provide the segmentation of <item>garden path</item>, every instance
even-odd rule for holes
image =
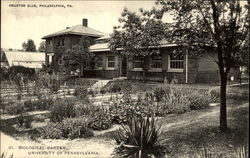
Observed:
[[[106,85],[109,81],[112,81],[110,80],[103,80],[101,79],[99,80],[93,85],[92,86],[90,89],[95,89],[93,90],[97,89],[100,89]]]
[[[175,128],[186,126],[194,123],[199,122],[200,119],[204,119],[205,118],[209,119],[213,117],[218,117],[219,120],[219,114],[220,110],[218,105],[217,107],[213,107],[213,109],[209,111],[202,112],[192,111],[191,112],[191,113],[194,112],[192,115],[193,115],[191,118],[179,121],[178,122],[168,123],[162,126],[162,129],[164,132],[169,131]],[[227,110],[231,110],[233,108],[239,108],[248,107],[249,105],[249,103],[245,103],[245,104],[240,105],[236,107],[231,106],[227,108]]]

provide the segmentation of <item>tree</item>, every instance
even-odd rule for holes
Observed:
[[[29,52],[35,52],[36,50],[36,45],[35,45],[33,40],[32,39],[28,39],[27,43],[25,42],[23,42],[22,46],[24,51]]]
[[[46,48],[45,40],[44,42],[43,40],[40,44],[40,45],[38,49],[40,52],[45,52]]]
[[[157,0],[156,3],[159,9],[154,8],[146,13],[153,15],[157,19],[162,19],[164,15],[169,14],[173,15],[174,22],[171,27],[173,31],[171,41],[186,46],[186,48],[193,51],[195,55],[201,55],[206,53],[206,46],[213,47],[217,57],[214,61],[218,65],[220,77],[220,131],[227,131],[227,113],[226,94],[227,76],[232,66],[241,62],[243,57],[246,55],[243,50],[245,46],[250,44],[246,40],[249,35],[249,0],[247,4],[243,4],[238,0],[223,1],[223,0],[173,0]]]
[[[87,65],[87,63],[91,62],[94,57],[94,54],[90,52],[89,51],[89,46],[90,46],[95,42],[90,37],[82,36],[78,44],[74,45],[71,49],[64,51],[64,53],[62,55],[62,68],[66,68],[68,72],[69,71],[76,71],[78,68],[80,71],[79,76],[79,78],[84,69]]]
[[[121,24],[120,26],[114,27],[114,30],[111,36],[111,41],[110,39],[109,46],[112,52],[117,53],[127,57],[139,56],[143,58],[143,81],[145,81],[145,74],[148,68],[146,63],[147,61],[147,56],[155,53],[159,53],[159,49],[153,49],[151,48],[160,45],[161,40],[165,38],[165,25],[160,21],[162,20],[152,19],[145,14],[143,14],[143,9],[140,9],[141,14],[139,16],[134,12],[129,11],[125,8],[122,13],[119,21]]]

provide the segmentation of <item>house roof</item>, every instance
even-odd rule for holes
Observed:
[[[3,53],[5,53],[7,60],[10,66],[20,66],[20,65],[25,67],[34,68],[42,68],[42,64],[40,64],[45,62],[45,53],[43,52],[32,52],[10,51],[6,51]]]
[[[60,35],[71,34],[80,35],[84,35],[98,37],[102,37],[106,35],[108,35],[104,33],[93,29],[88,27],[86,27],[82,25],[77,25],[70,27],[60,31],[47,35],[41,38],[44,39]]]
[[[110,48],[108,46],[108,42],[104,42],[106,43],[97,43],[93,45],[92,44],[89,48],[90,52],[97,52],[110,51]],[[166,47],[170,47],[179,46],[176,44],[167,42],[167,41],[164,40],[159,43],[161,43],[160,46],[157,46],[161,48]],[[154,48],[154,46],[149,47],[152,48]],[[121,50],[121,48],[118,48],[118,50]]]

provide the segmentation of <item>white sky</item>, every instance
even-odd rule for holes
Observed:
[[[58,31],[65,29],[66,27],[81,24],[83,18],[87,18],[89,27],[105,33],[112,33],[113,27],[119,24],[118,20],[124,7],[126,7],[132,11],[138,11],[139,8],[150,9],[154,6],[154,1],[86,1],[28,1],[19,1],[2,1],[1,8],[1,47],[4,48],[22,49],[22,43],[28,39],[33,39],[37,47],[37,48],[42,40],[41,38],[46,35]],[[62,4],[66,5],[69,4],[73,6],[72,8],[68,7],[64,8],[31,8],[27,7],[27,4]],[[26,4],[26,7],[9,7],[10,4]]]

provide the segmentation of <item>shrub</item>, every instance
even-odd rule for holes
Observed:
[[[97,106],[92,106],[94,105],[90,102],[88,101],[90,100],[82,100],[84,101],[79,101],[75,102],[74,107],[75,112],[77,117],[84,116],[82,115],[86,116],[89,116],[93,114],[99,107]]]
[[[93,136],[93,131],[87,127],[88,121],[88,119],[81,117],[77,118],[69,118],[65,119],[60,123],[49,123],[47,126],[40,129],[41,136],[44,138],[58,139],[67,138],[73,139],[76,138],[85,138]]]
[[[30,128],[31,126],[32,120],[33,122],[32,116],[28,115],[20,114],[22,115],[18,116],[17,121],[18,119],[18,125],[20,126],[24,126],[26,128]]]
[[[55,100],[50,109],[51,113],[50,114],[50,120],[53,122],[60,122],[65,118],[76,117],[76,114],[74,106],[74,100],[72,99],[59,99]]]
[[[193,91],[192,94],[191,92],[189,97],[188,95],[189,102],[190,100],[190,105],[189,105],[191,110],[194,110],[201,109],[205,108],[209,106],[209,103],[213,102],[212,98],[211,97],[209,92],[207,91],[203,92],[203,93],[200,91]]]
[[[30,100],[24,101],[24,106],[26,110],[26,111],[41,110],[48,110],[49,108],[53,103],[53,99],[51,98],[41,98],[37,100],[32,100],[34,101]]]
[[[182,88],[174,88],[170,87],[169,92],[170,93],[166,93],[164,100],[165,104],[165,108],[170,111],[177,113],[183,113],[187,111],[190,111],[190,102],[188,98],[187,97],[189,92],[186,91]]]
[[[24,104],[21,102],[14,102],[13,104],[9,105],[6,106],[5,109],[8,114],[13,115],[21,114],[21,113],[25,112]]]
[[[165,150],[166,150],[164,146],[160,144],[160,126],[156,126],[156,123],[154,117],[146,117],[148,118],[137,117],[133,116],[129,121],[128,125],[123,125],[117,132],[113,134],[113,136],[116,141],[116,142],[121,145],[117,147],[114,152],[118,155],[122,157],[131,157],[133,156],[138,157],[140,151],[141,153],[141,157],[145,158],[149,158],[153,156],[156,157],[160,157],[165,155]]]
[[[165,94],[165,90],[161,87],[156,87],[158,88],[155,88],[153,92],[154,94],[154,96],[157,102],[163,101],[162,100]]]
[[[88,91],[86,87],[76,87],[74,93],[74,95],[80,98],[80,99],[84,99],[85,98],[88,96]]]
[[[47,126],[43,127],[40,130],[39,128],[40,135],[41,133],[42,138],[49,139],[49,138],[52,139],[59,139],[63,138],[62,135],[62,124],[60,123],[55,123],[50,122]]]
[[[33,122],[32,116],[28,115],[24,116],[24,127],[26,128],[30,128],[31,126],[32,120]]]
[[[112,123],[111,120],[110,116],[108,114],[105,110],[101,109],[99,109],[99,110],[95,112],[93,117],[90,120],[88,124],[88,127],[93,129],[96,130],[104,130],[110,128]]]

